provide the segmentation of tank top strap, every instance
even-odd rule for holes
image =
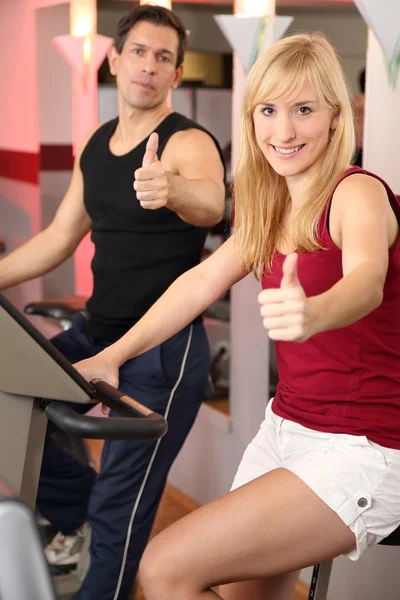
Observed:
[[[334,247],[334,244],[330,236],[329,229],[329,220],[330,212],[333,196],[339,184],[347,177],[354,174],[366,174],[378,180],[385,186],[390,204],[400,224],[400,198],[395,195],[393,191],[383,179],[377,175],[358,166],[352,166],[343,173],[330,193],[328,198],[319,223],[318,232],[318,237],[322,246],[327,249]]]

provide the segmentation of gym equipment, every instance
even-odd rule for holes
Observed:
[[[209,390],[210,398],[219,397],[227,397],[229,393],[229,376],[230,342],[229,301],[221,300],[216,303],[204,313],[204,324],[211,350],[211,360],[210,373],[213,391]],[[81,296],[70,296],[55,299],[32,302],[24,306],[24,312],[29,315],[43,317],[59,325],[64,331],[71,327],[73,318],[80,312],[85,313],[86,298]]]
[[[206,400],[229,397],[230,342],[230,325],[229,300],[221,299],[204,312],[204,324],[210,346],[211,355],[210,378],[212,385],[209,389]],[[86,298],[81,296],[71,296],[57,299],[32,302],[25,306],[24,312],[29,315],[42,317],[56,323],[64,330],[69,329],[75,316],[80,312],[85,313]],[[278,379],[275,348],[274,342],[269,340],[269,398],[275,395]]]
[[[0,592],[2,600],[55,600],[55,590],[43,552],[41,542],[31,507],[25,502],[16,497],[4,481],[0,480]]]
[[[329,583],[333,561],[332,559],[323,563],[314,566],[309,591],[308,600],[328,600],[328,593]],[[379,545],[400,546],[400,527],[398,527],[386,538],[381,541]]]
[[[101,380],[86,381],[79,373],[27,319],[9,302],[0,293],[0,329],[1,333],[0,356],[0,421],[2,428],[0,439],[0,476],[6,480],[15,493],[31,505],[35,504],[45,436],[48,419],[69,435],[98,439],[137,439],[156,440],[166,434],[167,426],[165,419]],[[56,585],[60,600],[67,600],[79,587],[85,569],[79,565],[77,571],[57,578]],[[78,414],[68,403],[93,403],[102,402],[120,414],[125,418],[87,416]],[[22,597],[12,596],[12,600],[45,600],[45,597],[35,597],[30,593]],[[0,598],[4,600],[2,584],[0,579]]]
[[[63,330],[66,330],[70,328],[74,317],[80,312],[84,312],[87,298],[80,296],[70,296],[54,300],[46,300],[30,303],[25,306],[24,311],[26,314],[39,316],[47,318],[58,323]]]

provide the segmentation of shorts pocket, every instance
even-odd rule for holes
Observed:
[[[376,481],[380,476],[390,460],[390,452],[386,453],[382,447],[372,442],[366,436],[354,436],[342,434],[336,435],[335,450],[346,455],[353,460],[358,461],[363,465],[369,465],[372,471],[376,471],[376,478],[374,477],[372,482]]]

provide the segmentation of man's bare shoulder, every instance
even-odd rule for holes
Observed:
[[[181,130],[173,134],[168,141],[161,158],[161,162],[166,169],[176,173],[181,173],[186,172],[188,165],[197,166],[197,167],[211,165],[222,172],[223,167],[222,160],[217,145],[210,134],[202,130],[194,128],[190,128],[185,130]]]
[[[181,130],[180,130],[175,133],[171,136],[170,141],[172,144],[187,145],[192,145],[212,143],[215,145],[210,134],[203,130],[193,127]]]
[[[192,128],[178,131],[171,136],[166,145],[164,153],[166,157],[177,156],[186,157],[209,153],[214,157],[218,152],[216,144],[210,134],[200,129]]]

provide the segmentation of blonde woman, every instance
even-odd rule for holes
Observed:
[[[350,165],[355,146],[351,106],[340,63],[325,37],[315,34],[290,36],[274,44],[257,62],[250,73],[244,99],[235,182],[235,234],[205,262],[180,277],[129,333],[101,354],[77,366],[88,379],[99,376],[116,385],[120,364],[160,343],[184,327],[248,273],[253,271],[262,281],[260,324],[276,342],[280,385],[258,433],[245,452],[230,493],[189,515],[152,540],[142,561],[141,574],[146,600],[208,600],[219,598],[230,600],[290,600],[299,569],[344,553],[355,561],[367,546],[379,542],[400,524],[400,281],[399,202],[386,184],[376,176]]]

